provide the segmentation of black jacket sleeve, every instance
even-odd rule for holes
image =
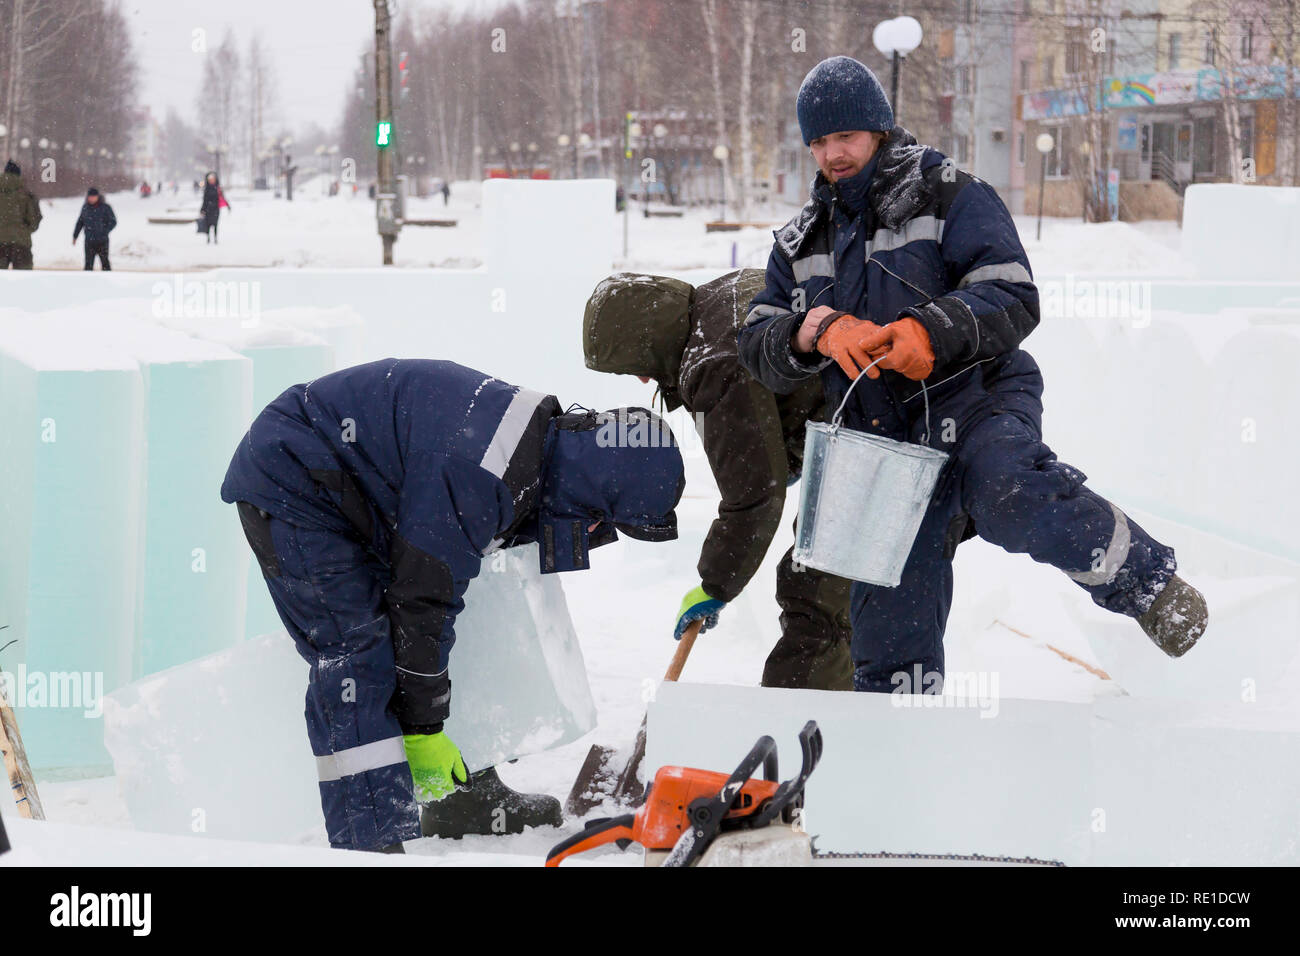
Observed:
[[[455,639],[454,621],[464,607],[463,596],[471,580],[479,574],[483,552],[513,515],[512,498],[506,484],[483,468],[458,459],[437,455],[408,459],[391,549],[392,581],[386,593],[396,666],[396,690],[391,703],[404,733],[437,733],[450,713],[449,659]]]
[[[950,291],[946,294],[900,313],[914,316],[927,328],[935,355],[935,369],[974,363],[1015,349],[1039,322],[1039,297],[1012,217],[992,187],[982,181],[964,174],[948,209],[940,247]]]
[[[692,397],[701,430],[703,446],[722,497],[717,516],[710,527],[701,552],[698,569],[704,590],[709,596],[729,603],[737,597],[757,571],[779,526],[785,498],[788,470],[784,438],[775,396],[738,367],[732,364],[728,370],[705,376]]]

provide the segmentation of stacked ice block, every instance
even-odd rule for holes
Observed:
[[[102,695],[136,678],[229,647],[246,635],[280,628],[231,507],[220,501],[219,487],[232,451],[255,413],[287,386],[316,377],[335,368],[335,345],[356,353],[360,323],[348,309],[294,310],[266,314],[248,329],[237,320],[158,320],[148,299],[120,298],[37,315],[9,310],[0,314],[0,397],[7,414],[0,426],[0,505],[7,545],[0,552],[0,624],[10,624],[0,635],[16,642],[0,655],[5,690],[15,701],[33,765],[41,772],[91,773],[108,765],[98,710]]]

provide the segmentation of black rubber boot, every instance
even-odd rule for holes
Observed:
[[[1208,610],[1204,597],[1200,592],[1175,574],[1156,597],[1151,607],[1137,619],[1143,630],[1159,648],[1171,657],[1180,657],[1193,646],[1204,632],[1208,623]]]
[[[442,799],[421,807],[421,827],[423,836],[457,839],[468,834],[491,835],[518,834],[527,826],[558,826],[563,822],[560,801],[548,795],[518,793],[504,784],[493,767],[471,774],[469,789],[455,791]]]

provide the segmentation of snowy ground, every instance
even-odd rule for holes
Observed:
[[[694,570],[698,548],[716,507],[716,494],[703,463],[696,461],[679,515],[683,536],[670,546],[628,541],[595,554],[593,571],[565,576],[564,587],[584,652],[601,723],[591,735],[566,747],[500,768],[502,778],[518,789],[564,796],[591,743],[629,744],[643,713],[643,682],[660,677],[672,653],[671,620],[682,594],[698,582]],[[946,642],[949,670],[998,672],[1003,696],[1080,701],[1124,692],[1104,676],[1084,635],[1064,609],[1088,598],[1059,573],[976,540],[963,545],[956,560],[956,594]],[[120,224],[112,239],[116,269],[196,271],[217,266],[342,267],[378,264],[372,205],[363,194],[326,199],[309,183],[291,204],[260,194],[231,193],[234,214],[223,216],[220,246],[208,246],[190,225],[149,225],[148,216],[196,214],[197,198],[183,190],[179,196],[110,196]],[[1083,225],[1074,221],[1046,220],[1042,242],[1034,240],[1034,219],[1016,218],[1036,273],[1140,273],[1147,278],[1188,276],[1189,271],[1178,253],[1179,231],[1175,223]],[[764,265],[772,239],[766,230],[705,235],[702,224],[713,212],[691,211],[682,219],[644,219],[636,209],[628,222],[630,254],[621,257],[622,222],[611,217],[610,239],[616,269],[678,272]],[[773,593],[775,563],[790,542],[793,500],[767,563],[741,600],[724,612],[719,629],[700,638],[684,676],[693,682],[757,684],[766,653],[778,634]],[[407,228],[396,246],[397,266],[470,268],[482,261],[480,213],[473,184],[457,184],[449,209],[439,199],[414,202],[408,216],[457,218],[455,229]],[[42,783],[41,794],[50,821],[114,829],[131,827],[114,778]],[[580,826],[573,821],[563,829],[454,842],[425,840],[407,850],[434,863],[537,863],[547,848]],[[35,238],[34,257],[40,269],[80,269],[82,251],[67,244],[80,201],[59,200],[43,205],[46,218]],[[175,846],[143,839],[130,844],[130,863],[174,860]],[[57,847],[15,856],[15,862],[61,862]],[[603,852],[592,862],[637,865],[639,855]],[[1015,600],[1007,602],[1007,582],[1015,580]],[[323,825],[309,842],[324,846]],[[634,594],[627,593],[628,580],[643,582]],[[794,210],[776,210],[774,225]]]
[[[133,192],[108,196],[120,223],[111,236],[111,259],[115,270],[199,270],[216,267],[350,267],[379,265],[380,244],[374,228],[374,206],[363,190],[323,198],[313,182],[298,190],[292,203],[275,199],[267,192],[232,192],[227,195],[234,210],[222,211],[218,245],[211,245],[190,224],[168,225],[148,223],[148,218],[197,218],[198,198],[184,189],[143,199]],[[1017,224],[1036,275],[1086,272],[1142,274],[1146,279],[1190,274],[1178,253],[1180,232],[1175,222],[1111,223],[1085,227],[1074,219],[1044,219],[1042,242],[1035,240],[1035,218],[1018,215]],[[682,218],[646,218],[635,204],[628,218],[628,257],[622,255],[622,216],[611,216],[610,242],[616,268],[648,271],[723,270],[735,266],[763,268],[771,247],[770,230],[756,229],[705,234],[701,223],[718,217],[714,208],[688,210]],[[410,200],[408,218],[456,219],[455,228],[407,226],[394,247],[396,267],[472,268],[482,262],[480,191],[476,183],[455,183],[448,207],[440,197]],[[79,269],[84,265],[81,240],[75,248],[68,243],[82,202],[78,198],[42,202],[43,220],[33,239],[33,256],[38,269]],[[793,207],[775,207],[754,218],[778,226],[797,210]]]

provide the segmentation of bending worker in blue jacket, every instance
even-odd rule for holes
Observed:
[[[832,410],[866,366],[881,359],[857,384],[844,410],[844,425],[858,431],[931,446],[950,454],[896,589],[856,583],[852,590],[854,685],[859,691],[932,690],[942,687],[944,632],[952,596],[952,559],[958,542],[974,535],[1063,570],[1106,609],[1136,618],[1145,633],[1171,657],[1185,653],[1204,632],[1208,614],[1202,595],[1175,574],[1174,552],[1085,485],[1086,475],[1056,457],[1041,438],[1043,377],[1031,356],[1018,347],[1039,321],[1038,296],[1013,220],[994,190],[893,124],[892,109],[870,69],[846,56],[819,63],[804,79],[796,103],[801,132],[819,167],[807,205],[775,235],[763,291],[754,298],[739,340],[742,361],[754,376],[777,393],[788,393],[819,372]],[[928,686],[913,686],[919,673]]]
[[[556,397],[524,389],[450,362],[387,359],[335,372],[284,392],[256,418],[235,453],[220,493],[224,501],[238,504],[241,520],[283,622],[311,669],[306,704],[307,729],[319,769],[321,798],[331,846],[399,852],[401,843],[422,835],[417,802],[444,801],[470,780],[458,750],[444,732],[452,687],[448,667],[463,596],[486,552],[536,540],[543,573],[587,569],[589,548],[615,540],[619,531],[649,542],[676,538],[675,508],[685,483],[681,454],[663,421],[645,409],[563,412]]]

